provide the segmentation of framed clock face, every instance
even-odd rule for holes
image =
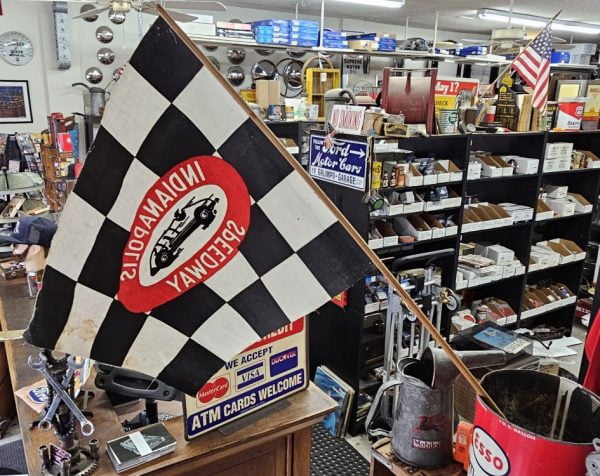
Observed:
[[[31,40],[25,35],[19,32],[13,31],[0,34],[0,57],[10,64],[19,66],[27,64],[32,60],[34,53],[34,49]]]

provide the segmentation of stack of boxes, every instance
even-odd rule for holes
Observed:
[[[574,242],[570,240],[559,238],[550,240],[540,241],[531,247],[530,256],[529,271],[536,271],[542,269],[550,268],[564,264],[585,259],[586,253]]]
[[[397,41],[394,35],[390,34],[372,33],[365,33],[363,34],[348,34],[347,36],[349,47],[357,50],[382,51],[392,52],[396,50],[397,46]]]
[[[577,297],[565,284],[558,282],[549,284],[545,284],[531,285],[527,287],[521,305],[521,319],[523,320],[555,309],[576,303]]]
[[[320,29],[320,23],[316,21],[296,20],[289,20],[290,30],[290,46],[307,47],[313,47],[318,45]]]
[[[597,48],[597,44],[593,43],[577,43],[569,45],[570,49],[563,52],[567,54],[562,54],[561,48],[559,45],[556,49],[558,54],[553,54],[552,59],[553,63],[557,62],[564,63],[582,65],[589,65],[593,56],[596,54]]]
[[[267,19],[253,22],[252,27],[256,42],[264,44],[287,45],[301,47],[313,47],[318,45],[320,24],[316,21],[300,20]]]
[[[583,195],[576,193],[569,193],[568,186],[546,184],[544,187],[544,191],[540,196],[540,201],[554,212],[553,216],[547,218],[570,216],[579,213],[590,213],[594,207]]]
[[[461,243],[459,261],[456,280],[456,290],[486,284],[491,282],[525,273],[525,267],[515,256],[514,251],[504,246],[498,244],[482,243]]]
[[[222,22],[220,21],[216,23],[216,35],[220,37],[237,39],[250,40],[254,39],[254,35],[252,29],[252,25],[248,23],[240,23]]]
[[[252,29],[257,43],[263,44],[286,45],[290,45],[290,23],[288,20],[274,19],[267,19],[265,20],[256,21],[252,23]]]
[[[345,33],[343,32],[326,29],[323,32],[323,42],[322,46],[326,48],[333,49],[345,49],[349,47],[349,44]]]
[[[544,158],[543,172],[567,171],[571,169],[571,161],[573,150],[573,143],[557,142],[555,143],[548,143],[546,146]]]

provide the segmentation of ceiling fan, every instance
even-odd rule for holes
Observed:
[[[196,17],[192,15],[172,10],[175,9],[206,11],[227,11],[226,5],[218,1],[197,0],[99,0],[95,2],[88,0],[66,0],[70,3],[78,3],[97,6],[96,8],[88,10],[72,18],[82,18],[96,15],[105,11],[111,10],[118,13],[127,13],[133,10],[137,12],[158,15],[155,6],[159,5],[163,6],[176,21],[185,22],[195,21]]]

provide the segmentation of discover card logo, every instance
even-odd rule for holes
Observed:
[[[234,258],[247,232],[250,220],[250,198],[244,181],[235,169],[223,159],[210,156],[197,156],[182,162],[174,167],[149,188],[137,211],[123,255],[118,298],[130,312],[146,312],[174,299],[191,288],[205,281],[215,274]]]

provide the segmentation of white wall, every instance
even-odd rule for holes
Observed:
[[[71,88],[73,82],[85,82],[84,73],[87,68],[97,66],[103,71],[104,79],[98,86],[106,87],[110,82],[113,70],[126,62],[138,43],[141,33],[145,32],[155,17],[142,14],[141,23],[138,14],[130,13],[123,25],[116,25],[109,21],[107,13],[103,13],[95,22],[89,23],[79,19],[70,21],[72,40],[72,67],[66,71],[57,70],[51,2],[35,2],[20,0],[2,0],[3,14],[0,18],[0,33],[15,30],[24,33],[32,40],[35,51],[33,60],[26,66],[13,66],[0,59],[0,79],[29,80],[29,85],[34,123],[28,124],[0,125],[0,132],[39,132],[47,127],[46,116],[51,112],[60,112],[67,114],[74,112],[83,112],[82,87]],[[404,26],[376,24],[360,20],[326,19],[325,26],[331,28],[396,33],[399,38],[404,38]],[[227,12],[214,14],[217,20],[227,20],[237,18],[247,21],[269,18],[280,18],[288,16],[279,12],[230,7]],[[96,57],[97,50],[105,46],[111,48],[116,54],[115,62],[108,66],[100,64]],[[114,39],[110,44],[104,45],[96,40],[95,31],[100,26],[108,26],[114,31]],[[243,64],[247,77],[244,87],[250,86],[250,70],[253,64],[263,58],[248,48],[247,55]],[[226,71],[230,65],[226,57],[226,48],[222,47],[212,54],[222,63],[222,71]],[[433,31],[409,27],[408,35],[433,39]],[[372,58],[372,72],[390,64],[387,58]],[[462,38],[464,34],[441,31],[437,34],[440,40]],[[282,50],[266,58],[276,63],[287,56]],[[80,5],[69,3],[69,17],[79,14]],[[453,74],[454,66],[449,64],[443,74]],[[317,19],[319,18],[302,15],[301,19]]]

